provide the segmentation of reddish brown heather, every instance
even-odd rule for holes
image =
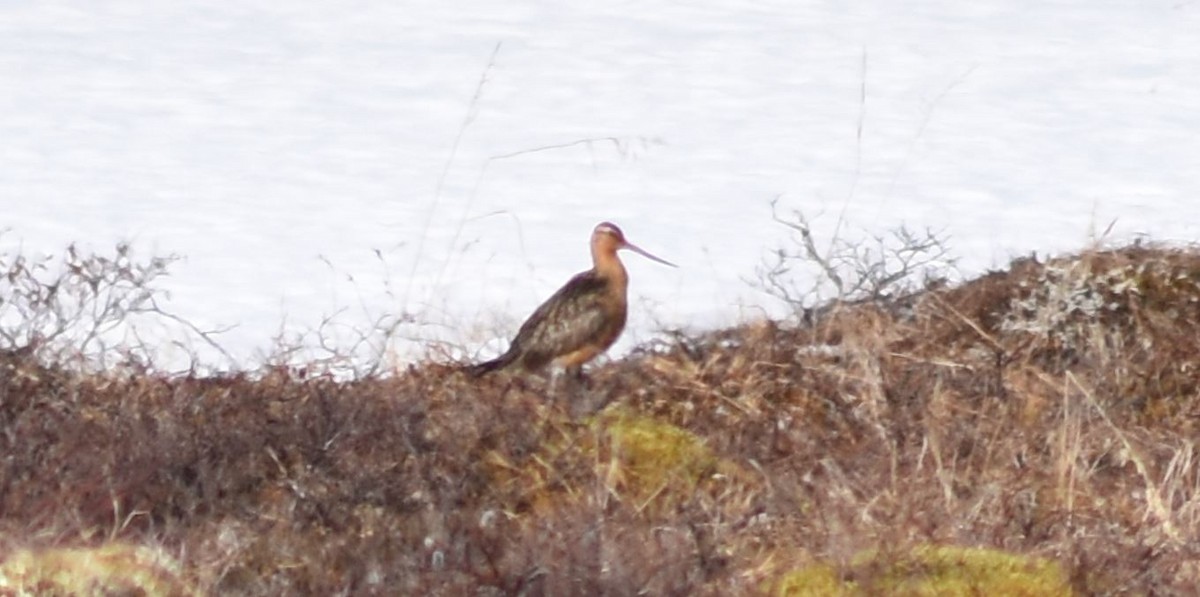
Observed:
[[[78,375],[9,355],[0,364],[0,560],[18,548],[95,544],[113,539],[161,546],[180,559],[187,582],[210,594],[672,594],[756,594],[789,570],[823,562],[867,594],[884,583],[883,567],[861,564],[864,552],[886,559],[927,544],[991,547],[1058,562],[1079,594],[1184,594],[1200,583],[1200,480],[1195,461],[1200,395],[1200,252],[1139,246],[1043,262],[1025,260],[962,285],[889,302],[832,308],[811,327],[766,322],[694,336],[679,335],[592,370],[589,399],[611,403],[602,415],[576,417],[535,378],[500,376],[471,381],[451,364],[424,364],[386,377],[340,382],[281,374],[203,379]]]

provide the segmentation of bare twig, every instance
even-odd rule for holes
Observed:
[[[831,237],[827,249],[821,251],[808,216],[795,209],[788,218],[779,215],[777,198],[771,202],[772,219],[792,231],[794,246],[779,246],[758,270],[756,284],[765,291],[789,304],[795,312],[810,315],[814,308],[825,302],[842,303],[885,300],[909,294],[934,279],[940,278],[953,262],[946,247],[947,237],[930,229],[915,233],[902,225],[884,235],[872,235],[863,240],[852,240],[837,236]],[[805,273],[816,276],[801,282]]]

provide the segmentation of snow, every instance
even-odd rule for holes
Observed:
[[[771,219],[770,201],[815,217],[819,232],[880,233],[900,225],[944,230],[965,274],[1005,264],[1014,255],[1077,250],[1115,220],[1113,240],[1148,235],[1156,240],[1190,242],[1200,234],[1200,3],[1179,1],[1029,2],[1014,0],[834,3],[817,1],[648,3],[242,1],[237,3],[63,0],[0,4],[0,201],[3,248],[53,254],[72,241],[97,251],[128,239],[141,254],[183,255],[165,284],[171,311],[203,328],[233,325],[220,342],[241,359],[255,359],[281,329],[310,329],[331,313],[352,328],[388,313],[413,317],[401,354],[418,354],[424,341],[448,340],[470,355],[500,349],[523,316],[575,272],[588,267],[587,236],[597,221],[616,221],[635,244],[683,266],[676,271],[629,254],[633,313],[618,354],[663,326],[715,327],[784,308],[746,282],[767,251],[787,236]]]

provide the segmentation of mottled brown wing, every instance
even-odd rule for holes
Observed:
[[[606,282],[589,271],[576,275],[563,287],[538,307],[520,329],[512,344],[520,349],[525,366],[531,369],[543,367],[556,357],[576,351],[603,334],[608,327],[613,324],[604,304]]]

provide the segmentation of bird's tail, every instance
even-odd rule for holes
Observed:
[[[494,371],[502,369],[512,363],[516,358],[517,354],[513,351],[509,351],[497,358],[477,364],[469,366],[464,369],[469,376],[477,378]]]

